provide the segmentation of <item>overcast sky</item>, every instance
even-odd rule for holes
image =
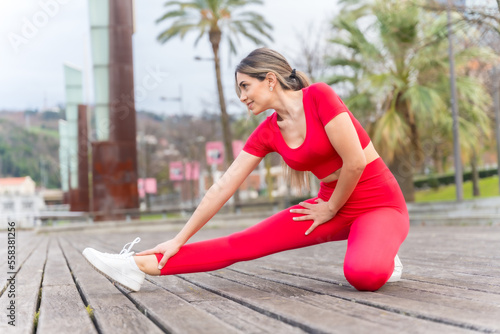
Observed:
[[[67,62],[87,71],[85,82],[85,100],[93,104],[93,89],[90,54],[88,0],[0,0],[0,111],[50,108],[65,103],[64,90],[63,64]],[[161,97],[174,98],[182,94],[184,111],[193,114],[199,114],[202,110],[217,111],[217,99],[213,63],[208,61],[195,61],[193,56],[212,57],[208,37],[203,39],[195,49],[194,44],[195,35],[187,35],[183,41],[175,39],[161,46],[156,40],[157,35],[166,27],[165,23],[157,25],[154,21],[164,13],[163,5],[166,1],[152,0],[135,0],[136,20],[136,32],[133,36],[134,84],[138,88],[150,72],[162,73],[155,88],[140,96],[136,95],[136,109],[168,114],[179,112],[182,104],[174,101],[161,101]],[[274,27],[272,34],[275,41],[267,45],[283,53],[288,59],[295,57],[299,48],[297,34],[312,24],[316,27],[333,17],[337,10],[336,0],[266,0],[264,6],[252,6],[253,10],[260,12]],[[229,60],[226,45],[222,46],[221,56],[224,62],[222,67],[225,92],[228,100],[236,98],[233,87],[233,70],[239,60],[256,47],[249,42],[240,44],[238,55]],[[238,112],[243,107],[231,106],[231,112]],[[36,19],[39,26],[29,30],[29,26],[34,24]],[[15,43],[15,38],[28,36],[20,42]]]

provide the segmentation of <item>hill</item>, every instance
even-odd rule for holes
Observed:
[[[32,130],[28,130],[9,120],[0,118],[0,173],[1,177],[11,177],[30,176],[39,186],[43,185],[48,188],[60,188],[59,163],[58,151],[59,141],[54,135],[47,131],[40,131],[40,128],[33,127]],[[42,183],[42,174],[46,175]]]

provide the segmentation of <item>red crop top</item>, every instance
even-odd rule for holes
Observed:
[[[354,125],[363,150],[369,144],[370,138],[357,120],[329,85],[322,83],[316,83],[303,89],[303,101],[306,123],[306,134],[304,142],[297,148],[290,148],[286,143],[277,124],[277,112],[269,116],[255,129],[246,142],[243,148],[244,151],[256,156],[262,157],[271,152],[278,152],[292,169],[303,171],[310,171],[321,180],[342,167],[342,159],[331,144],[324,128],[329,121],[342,112],[348,113]]]

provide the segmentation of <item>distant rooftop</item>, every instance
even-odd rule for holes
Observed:
[[[16,185],[24,183],[28,179],[32,180],[31,179],[29,176],[24,176],[26,177],[16,177],[4,178],[0,178],[0,185]]]

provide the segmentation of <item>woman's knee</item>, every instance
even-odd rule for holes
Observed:
[[[362,265],[353,265],[348,263],[344,263],[344,274],[348,282],[355,288],[360,291],[375,291],[382,287],[386,283],[392,273],[385,269],[378,266],[373,266],[368,264]]]

